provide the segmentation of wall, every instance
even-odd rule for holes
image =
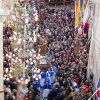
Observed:
[[[99,21],[100,17],[100,1],[99,3],[100,0],[96,0],[95,2],[94,0],[95,6],[95,13],[92,19],[92,23],[90,24],[94,24],[92,26],[91,34],[92,32],[91,42],[89,55],[88,68],[87,66],[88,70],[88,73],[87,74],[89,79],[90,74],[93,73],[94,75],[94,82],[96,87],[98,80],[99,77],[100,79],[100,25]]]

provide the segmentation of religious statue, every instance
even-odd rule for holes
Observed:
[[[41,37],[40,37],[39,50],[39,51],[41,55],[45,55],[47,52],[47,38],[43,36]]]

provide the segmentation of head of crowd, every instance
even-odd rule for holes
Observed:
[[[73,5],[67,7],[59,8],[54,7],[48,8],[50,7],[45,8],[44,6],[39,3],[35,1],[36,7],[38,11],[39,17],[37,22],[33,23],[32,23],[35,27],[35,28],[39,27],[38,30],[38,34],[42,37],[48,36],[47,41],[48,41],[47,46],[47,62],[50,66],[40,68],[39,72],[33,71],[29,74],[30,80],[27,85],[27,91],[24,97],[29,99],[23,99],[26,100],[41,100],[41,95],[42,93],[42,98],[48,98],[48,100],[54,100],[52,99],[59,100],[87,100],[91,95],[93,91],[93,76],[90,77],[90,80],[87,79],[87,66],[88,62],[89,48],[88,37],[87,33],[80,36],[80,39],[77,43],[77,32],[75,32],[74,26],[75,14]],[[8,27],[4,29],[4,33],[3,40],[4,44],[3,50],[4,48],[4,71],[6,67],[10,69],[11,65],[11,60],[7,58],[6,59],[6,54],[9,52],[13,51],[12,47],[11,42],[9,39],[13,33],[12,29]],[[16,78],[12,78],[12,79],[4,81],[5,89],[5,100],[13,100],[15,99],[18,86],[18,81],[17,83]],[[37,76],[41,77],[38,81],[36,78]],[[31,6],[33,5],[32,1],[29,2]],[[38,45],[37,48],[35,49],[38,49]],[[24,94],[23,90],[22,93]]]

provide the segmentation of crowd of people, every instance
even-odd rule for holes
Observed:
[[[10,74],[9,71],[10,73],[11,64],[11,60],[8,56],[8,54],[12,52],[13,50],[11,43],[10,39],[9,41],[9,36],[10,38],[13,34],[13,32],[11,28],[12,27],[5,27],[3,33],[3,56],[4,54],[3,62],[4,76],[5,80],[4,78],[4,96],[5,100],[15,100],[17,85],[16,80],[13,78],[11,77],[10,79]]]
[[[87,34],[83,34],[79,37],[80,39],[81,40],[77,40],[77,34],[74,30],[74,18],[75,14],[74,9],[72,4],[70,7],[62,8],[46,8],[41,10],[40,13],[40,22],[39,33],[43,35],[44,32],[45,34],[45,29],[49,29],[49,33],[48,48],[48,62],[50,63],[51,67],[52,68],[47,68],[41,69],[41,73],[42,71],[48,74],[44,74],[44,78],[45,76],[48,80],[48,86],[45,86],[43,97],[46,97],[51,100],[55,99],[58,100],[63,100],[65,97],[65,100],[74,100],[78,99],[79,100],[83,100],[81,99],[87,100],[90,96],[93,91],[93,80],[88,80],[86,75],[87,75],[88,54],[89,51],[88,36]],[[48,72],[52,71],[56,72],[53,75],[55,78],[52,83],[52,75]],[[46,84],[47,80],[43,83]]]
[[[38,30],[37,34],[41,36],[48,36],[47,41],[48,41],[47,48],[47,61],[50,66],[45,67],[41,68],[40,69],[38,73],[33,72],[30,76],[30,80],[27,85],[27,93],[23,90],[22,94],[24,91],[26,96],[25,96],[24,100],[45,100],[43,99],[50,100],[87,100],[91,95],[93,91],[93,77],[90,77],[90,80],[87,79],[87,73],[88,55],[89,49],[88,38],[87,34],[81,34],[80,39],[81,40],[77,40],[77,33],[75,32],[74,25],[74,19],[75,15],[74,8],[74,3],[71,3],[71,5],[67,7],[58,7],[60,8],[52,7],[48,8],[48,7],[45,8],[41,3],[36,0],[34,0],[39,17],[37,22],[33,24],[36,29],[38,25]],[[18,83],[13,79],[9,80],[5,80],[4,82],[5,88],[5,100],[15,100],[16,92]],[[4,69],[10,67],[10,65],[8,65],[10,61],[6,58],[6,54],[12,50],[10,40],[9,42],[9,37],[11,37],[12,33],[11,29],[7,28],[4,32]],[[36,80],[36,74],[41,77],[40,79]],[[30,2],[30,4],[32,4],[32,0]]]

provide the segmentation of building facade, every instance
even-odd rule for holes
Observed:
[[[98,80],[100,77],[100,71],[99,73],[100,67],[100,60],[99,62],[100,58],[100,25],[99,21],[100,17],[100,0],[90,0],[90,9],[91,13],[89,14],[91,14],[90,18],[91,16],[90,25],[90,32],[89,30],[90,38],[90,47],[89,56],[88,65],[87,70],[88,68],[87,73],[88,78],[90,78],[91,75],[93,75],[93,78],[95,85],[96,88]]]

